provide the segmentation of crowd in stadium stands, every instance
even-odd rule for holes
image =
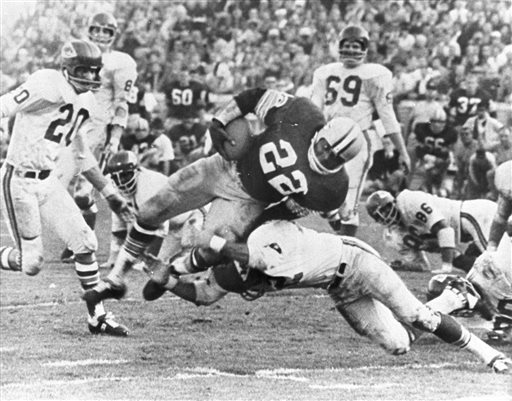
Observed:
[[[58,66],[59,48],[68,37],[86,37],[89,16],[98,11],[112,11],[120,25],[115,47],[131,55],[137,62],[139,76],[133,111],[146,121],[141,125],[169,135],[178,161],[165,169],[169,172],[180,167],[193,151],[202,145],[207,123],[204,111],[212,113],[222,96],[255,86],[271,87],[301,96],[309,96],[312,73],[317,66],[338,60],[338,33],[350,22],[363,24],[371,35],[367,61],[384,64],[393,72],[395,88],[394,101],[411,156],[417,164],[425,163],[427,171],[439,173],[439,169],[430,169],[424,153],[418,151],[420,145],[415,130],[418,124],[429,122],[438,106],[444,107],[448,125],[455,126],[456,135],[441,173],[452,177],[452,186],[430,190],[440,195],[463,198],[494,197],[490,178],[495,167],[512,156],[512,5],[510,0],[482,1],[446,0],[402,1],[356,0],[223,0],[215,1],[189,0],[168,2],[156,1],[77,1],[50,0],[37,2],[31,12],[19,18],[2,38],[1,71],[1,87],[2,93],[22,82],[28,74],[41,68]],[[484,102],[475,116],[467,115],[460,121],[450,96],[458,89],[465,89],[471,79],[476,79],[478,90],[486,89],[490,102]],[[377,172],[383,162],[390,173],[371,175],[370,187],[397,190],[408,183],[396,172],[401,166],[386,158],[397,158],[392,149],[384,148],[375,158]],[[172,85],[189,85],[189,81],[196,81],[198,95],[192,115],[171,110]],[[182,137],[177,129],[172,129],[177,123],[187,134]],[[3,131],[0,140],[3,144],[9,136]],[[411,181],[416,171],[408,174]]]

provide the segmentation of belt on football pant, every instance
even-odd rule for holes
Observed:
[[[26,178],[36,179],[43,180],[49,177],[51,170],[31,170],[13,166],[16,175]]]
[[[335,288],[339,286],[343,280],[344,275],[347,264],[343,262],[339,266],[336,271],[333,278],[327,287],[327,291]]]

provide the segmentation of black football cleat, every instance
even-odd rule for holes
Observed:
[[[126,337],[128,334],[128,329],[123,325],[118,323],[114,320],[114,316],[110,313],[107,313],[96,318],[89,318],[89,324],[88,322],[89,331],[93,334],[103,334],[107,335],[116,336]]]

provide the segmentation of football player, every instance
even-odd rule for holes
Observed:
[[[204,122],[204,111],[209,102],[209,88],[203,83],[191,79],[188,65],[184,65],[178,73],[177,79],[171,81],[164,85],[161,91],[165,94],[167,109],[167,116],[166,127],[169,128],[184,121],[186,119],[192,119],[198,122]]]
[[[512,161],[508,161],[497,167],[495,174],[495,186],[498,192],[498,206],[490,227],[489,239],[486,251],[475,262],[473,268],[467,276],[478,287],[486,290],[484,294],[494,313],[494,325],[493,330],[490,334],[490,338],[494,340],[504,340],[512,342],[512,248],[511,244],[512,234]],[[504,235],[505,231],[509,235]]]
[[[72,143],[77,133],[88,120],[95,100],[91,91],[97,91],[101,84],[100,73],[102,62],[100,49],[93,43],[81,40],[72,40],[63,46],[61,53],[62,60],[61,71],[45,69],[33,73],[25,83],[0,98],[1,118],[14,116],[14,125],[6,159],[0,170],[2,185],[2,210],[6,216],[11,235],[17,248],[5,247],[0,248],[0,265],[2,269],[20,271],[30,275],[36,275],[43,265],[42,222],[47,223],[75,255],[75,269],[84,291],[93,287],[100,281],[96,259],[97,241],[93,231],[87,225],[70,195],[52,171],[55,167],[59,152]],[[84,175],[106,199],[113,211],[124,215],[129,212],[126,202],[102,174],[94,157],[85,145],[81,151],[84,158],[78,160]],[[87,302],[90,333],[103,333],[123,336],[127,334],[127,328],[115,322],[111,314],[107,314],[101,302]]]
[[[325,288],[340,313],[357,333],[369,338],[394,355],[405,354],[422,332],[432,333],[444,341],[471,352],[496,372],[505,373],[509,371],[512,361],[502,353],[484,342],[451,317],[440,310],[432,309],[428,303],[424,305],[411,293],[397,274],[387,265],[373,248],[358,239],[327,233],[320,233],[288,221],[275,220],[260,226],[250,234],[246,242],[233,242],[219,236],[203,232],[196,237],[197,244],[209,247],[233,262],[211,268],[206,272],[178,277],[171,274],[171,266],[155,260],[149,262],[156,273],[144,288],[143,294],[146,300],[156,299],[168,290],[181,297],[198,305],[209,305],[230,292],[259,296],[266,292],[288,288]]]
[[[86,298],[96,301],[112,297],[120,298],[125,294],[124,274],[153,239],[156,227],[164,221],[186,211],[199,208],[212,201],[206,220],[205,229],[213,233],[218,231],[228,238],[245,238],[251,227],[269,204],[276,203],[288,197],[302,207],[323,212],[339,207],[344,201],[349,180],[343,166],[361,150],[362,142],[359,126],[351,119],[342,117],[336,118],[326,123],[321,111],[306,98],[297,98],[277,90],[256,88],[246,90],[235,96],[213,120],[210,129],[212,140],[219,153],[199,160],[179,170],[170,177],[163,189],[141,206],[136,220],[121,250],[112,271],[104,282],[85,294]],[[251,112],[255,113],[268,127],[258,135],[244,138],[251,141],[245,153],[236,161],[227,160],[226,146],[235,142],[225,129],[227,124]],[[188,271],[200,271],[220,261],[218,255],[208,249],[195,248],[185,259],[184,268]]]
[[[477,115],[477,106],[481,103],[488,105],[491,99],[491,95],[485,90],[479,87],[479,83],[477,75],[473,74],[468,74],[461,87],[454,90],[450,95],[449,107],[450,115],[453,121],[453,125],[459,129],[461,128],[469,117]]]
[[[496,203],[483,199],[463,201],[442,198],[420,191],[403,190],[395,199],[388,191],[376,191],[367,198],[366,207],[368,214],[378,223],[382,224],[388,228],[387,237],[395,246],[408,248],[413,252],[423,251],[441,253],[442,265],[441,270],[434,270],[433,273],[451,273],[456,268],[469,271],[478,255],[484,251],[487,245],[488,234],[492,219],[497,207]],[[469,243],[465,253],[461,254],[459,250],[462,243]]]
[[[415,127],[414,134],[411,134],[411,139],[417,143],[415,151],[418,162],[414,169],[409,185],[409,189],[416,190],[422,190],[443,197],[449,197],[453,190],[454,178],[456,172],[452,150],[453,146],[457,140],[457,132],[454,128],[447,124],[447,117],[445,112],[440,106],[431,116],[429,122],[425,123],[418,123]]]
[[[320,67],[313,74],[313,87],[311,99],[315,105],[322,109],[327,120],[340,116],[352,118],[360,125],[365,143],[361,152],[346,165],[347,173],[350,177],[349,188],[346,199],[340,210],[340,216],[335,213],[331,213],[331,226],[343,235],[355,235],[359,224],[358,205],[368,170],[371,166],[373,154],[377,149],[376,134],[372,128],[375,113],[381,121],[386,135],[389,135],[400,155],[401,162],[410,170],[410,159],[401,132],[401,128],[394,113],[392,95],[393,88],[391,72],[382,65],[364,62],[369,42],[368,32],[360,26],[348,25],[341,33],[339,39],[339,50],[340,62],[331,63]]]
[[[95,93],[97,106],[91,112],[91,122],[87,136],[89,146],[100,163],[101,170],[105,168],[105,163],[111,152],[116,152],[119,145],[120,138],[126,126],[128,115],[128,106],[127,101],[132,91],[136,89],[134,85],[137,77],[136,63],[128,54],[111,49],[118,32],[118,25],[116,19],[109,13],[102,12],[93,16],[89,24],[88,33],[89,40],[98,45],[102,52],[101,86]],[[91,186],[79,176],[81,172],[76,163],[70,149],[67,155],[63,156],[58,164],[57,173],[66,187],[73,183],[74,198],[90,227],[94,229],[97,211]],[[70,258],[71,252],[65,250],[61,259]]]
[[[132,152],[123,150],[113,155],[109,160],[106,167],[106,172],[127,201],[132,210],[137,213],[139,205],[143,204],[161,188],[165,186],[168,177],[158,172],[140,166],[137,156]],[[202,222],[203,211],[192,211],[177,216],[161,224],[155,234],[155,238],[148,248],[147,252],[153,255],[157,255],[164,260],[169,259],[182,249],[181,231],[186,221],[192,218]],[[122,219],[113,212],[112,216],[110,254],[107,262],[102,267],[112,268],[127,234],[129,228],[133,222]]]

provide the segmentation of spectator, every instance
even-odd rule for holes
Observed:
[[[477,113],[475,116],[468,118],[463,127],[463,129],[467,129],[473,133],[473,138],[477,140],[478,148],[493,153],[497,151],[500,145],[500,132],[504,130],[505,128],[503,124],[490,116],[488,111],[489,107],[489,103],[484,100],[477,105]]]
[[[121,139],[121,149],[128,150],[134,152],[137,156],[139,161],[142,166],[152,170],[158,171],[166,175],[170,175],[171,162],[174,158],[174,152],[171,142],[167,136],[163,135],[164,129],[162,120],[157,118],[153,120],[150,127],[148,121],[135,114],[130,117],[126,133]]]

